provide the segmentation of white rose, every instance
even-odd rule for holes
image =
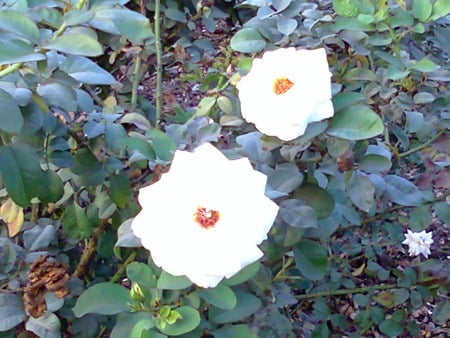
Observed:
[[[263,57],[253,60],[252,68],[247,75],[243,77],[237,85],[241,106],[242,117],[248,122],[254,123],[257,129],[263,133],[271,136],[275,136],[285,141],[294,139],[304,134],[308,123],[319,121],[333,116],[334,111],[331,99],[331,75],[327,61],[325,49],[310,50],[290,48],[277,49],[279,50],[265,52]]]
[[[132,222],[131,228],[136,236],[140,238],[143,246],[149,250],[155,264],[174,276],[185,275],[193,282],[202,287],[215,287],[224,277],[229,278],[246,266],[261,258],[263,254],[257,245],[267,238],[267,234],[278,212],[278,206],[264,195],[267,177],[263,174],[254,170],[247,158],[229,160],[216,148],[210,144],[203,144],[192,152],[176,151],[169,172],[163,175],[159,181],[139,190],[139,202],[142,209]]]
[[[428,258],[428,256],[431,252],[430,250],[430,246],[433,242],[432,236],[432,232],[428,233],[423,231],[417,233],[412,231],[408,229],[405,235],[405,240],[401,243],[409,246],[409,256],[417,256],[421,254],[426,258]]]

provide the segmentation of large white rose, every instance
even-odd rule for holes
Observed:
[[[248,74],[243,77],[237,85],[241,106],[242,117],[248,122],[254,123],[257,129],[263,133],[271,136],[275,136],[285,141],[294,139],[304,134],[308,123],[322,120],[333,116],[334,111],[331,99],[331,75],[327,62],[326,53],[323,48],[314,50],[296,49],[292,47],[265,52],[262,58],[253,59],[252,67]]]
[[[143,246],[149,250],[155,264],[174,276],[185,275],[193,282],[202,287],[215,287],[224,277],[229,278],[246,266],[262,257],[263,253],[257,246],[266,238],[278,211],[278,206],[264,195],[267,177],[263,174],[254,170],[247,158],[229,160],[216,148],[210,144],[203,144],[192,152],[176,151],[169,172],[162,175],[161,179],[152,185],[140,189],[138,198],[142,209],[132,222],[131,228],[136,236],[140,238]]]

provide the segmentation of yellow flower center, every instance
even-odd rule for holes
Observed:
[[[219,221],[220,215],[219,211],[214,210],[210,210],[200,206],[197,206],[196,211],[194,214],[194,221],[199,224],[202,228],[207,229],[214,227],[217,222]]]
[[[276,78],[273,83],[273,90],[276,95],[284,94],[285,93],[294,86],[294,83],[291,81],[286,77],[279,77],[281,78]]]

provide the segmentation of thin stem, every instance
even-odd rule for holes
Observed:
[[[405,152],[401,153],[398,154],[398,158],[400,158],[404,157],[421,150],[427,147],[428,145],[432,143],[437,139],[443,134],[444,134],[446,130],[444,129],[442,129],[434,136],[426,142],[422,144],[419,146],[412,148]]]
[[[136,110],[138,94],[138,90],[139,84],[141,78],[140,75],[141,71],[142,51],[141,51],[136,55],[135,62],[135,66],[133,74],[133,78],[131,96],[131,105],[130,109],[133,113]]]
[[[162,110],[161,106],[162,90],[162,52],[160,32],[160,0],[155,0],[154,28],[155,38],[156,62],[156,89],[155,98],[156,116],[156,120],[155,127],[158,128],[159,122],[161,115]]]
[[[24,63],[15,63],[17,64],[13,64],[0,71],[0,78],[1,78],[19,69],[20,69],[23,64]]]
[[[384,285],[377,285],[352,289],[342,289],[331,291],[326,291],[306,294],[294,296],[299,300],[328,296],[345,295],[350,294],[365,293],[374,290],[385,290],[389,289],[400,288],[395,284],[388,284]]]
[[[119,279],[124,273],[128,265],[133,262],[136,256],[136,251],[133,251],[127,258],[124,262],[118,269],[116,273],[111,277],[110,282],[117,282]]]

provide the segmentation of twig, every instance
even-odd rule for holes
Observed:
[[[123,263],[118,269],[116,273],[110,278],[110,282],[117,282],[119,279],[124,273],[128,265],[132,262],[133,262],[136,256],[136,251],[132,251],[131,253]]]
[[[141,71],[142,51],[141,51],[136,55],[135,60],[135,67],[133,73],[132,89],[131,94],[131,104],[130,109],[132,113],[136,110],[138,94],[138,90],[139,84],[141,77],[140,75]]]
[[[79,262],[75,271],[74,276],[81,278],[86,274],[86,270],[88,266],[91,259],[95,253],[97,245],[98,237],[103,233],[107,226],[108,222],[103,220],[101,224],[90,238],[84,249]]]
[[[400,158],[407,156],[413,153],[421,150],[425,148],[436,140],[443,134],[444,134],[446,130],[444,129],[442,129],[434,136],[424,143],[416,147],[412,148],[407,151],[398,154],[397,157]]]

